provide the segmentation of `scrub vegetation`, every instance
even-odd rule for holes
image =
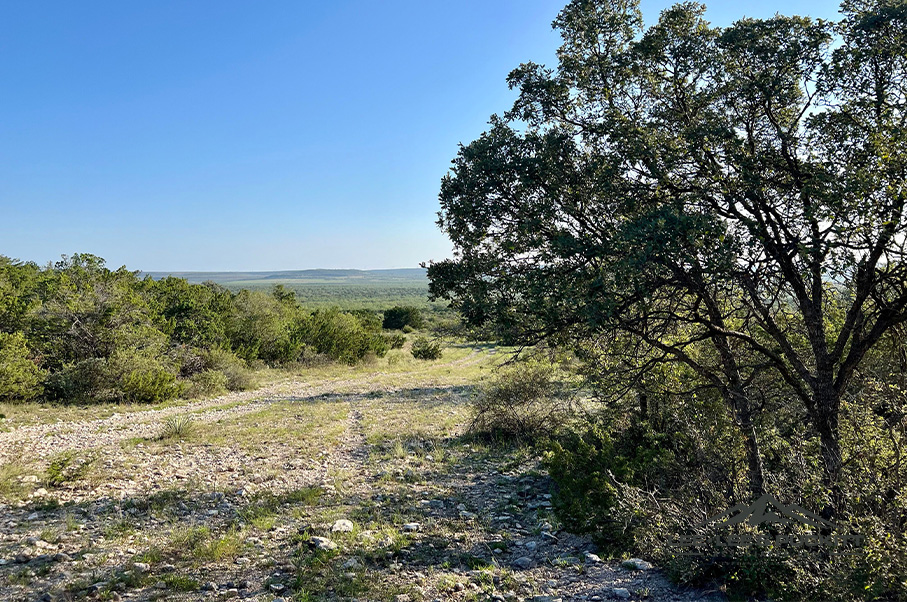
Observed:
[[[181,278],[143,279],[125,268],[110,271],[101,258],[86,254],[77,254],[45,267],[0,257],[0,402],[17,402],[34,400],[58,403],[161,403],[181,396],[198,397],[248,389],[256,383],[256,370],[330,361],[354,364],[372,357],[383,357],[390,348],[404,344],[400,337],[383,333],[381,313],[365,309],[342,311],[337,308],[304,308],[291,291],[278,284],[267,291],[232,291],[213,283],[193,284]]]

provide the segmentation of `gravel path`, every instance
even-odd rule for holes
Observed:
[[[723,600],[721,593],[677,588],[643,561],[635,570],[598,559],[591,541],[562,531],[552,513],[548,482],[535,460],[520,450],[482,448],[458,436],[468,419],[464,384],[453,375],[448,382],[411,372],[396,375],[405,386],[377,386],[378,374],[306,382],[291,379],[251,391],[176,406],[117,414],[106,418],[18,427],[0,434],[0,454],[7,504],[0,504],[0,600],[217,600],[235,598],[262,601],[299,599],[390,600],[397,602],[424,600],[566,601],[631,600]],[[159,441],[157,437],[168,417],[191,414],[196,428],[185,440]],[[476,351],[447,365],[455,369],[488,360],[488,351]],[[56,481],[48,469],[56,462]]]

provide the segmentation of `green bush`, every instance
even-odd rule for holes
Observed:
[[[145,369],[134,369],[123,376],[120,385],[120,389],[124,401],[135,403],[158,403],[169,400],[178,396],[180,392],[180,388],[173,373],[163,368],[149,368]]]
[[[371,331],[380,331],[382,327],[382,319],[379,314],[370,310],[362,309],[349,311],[349,313],[357,318],[365,329]]]
[[[119,351],[111,358],[92,358],[66,365],[47,376],[44,385],[46,397],[50,400],[66,403],[121,402],[138,403],[160,403],[180,395],[181,385],[176,381],[176,368],[162,359],[150,356],[140,351],[127,349]]]
[[[413,329],[418,329],[423,328],[425,324],[421,313],[418,308],[411,306],[402,306],[398,305],[386,310],[383,317],[383,328],[388,329],[402,329],[407,326]]]
[[[190,385],[185,389],[184,396],[188,398],[194,398],[216,396],[226,392],[228,380],[226,375],[222,372],[218,370],[208,369],[190,376]]]
[[[682,527],[682,522],[666,524],[666,518],[672,515],[672,500],[662,499],[659,507],[652,508],[653,492],[670,491],[685,512],[695,512],[702,503],[715,503],[719,508],[724,502],[720,491],[706,489],[703,483],[695,483],[688,478],[701,464],[701,459],[683,432],[658,432],[645,421],[635,422],[625,428],[615,428],[600,420],[593,420],[581,429],[568,431],[553,441],[544,455],[544,463],[557,487],[553,500],[557,513],[567,527],[575,532],[591,534],[601,546],[614,552],[641,551],[652,554],[651,542],[660,542],[674,529]],[[701,498],[695,507],[689,503],[697,494]]]
[[[243,360],[227,350],[214,348],[203,355],[205,371],[216,371],[222,373],[225,378],[225,387],[231,391],[238,391],[252,389],[255,385],[254,373]]]
[[[625,460],[616,455],[613,442],[609,434],[599,425],[591,425],[584,433],[570,433],[559,441],[553,442],[550,449],[545,453],[544,463],[557,487],[553,499],[558,516],[568,528],[577,533],[589,533],[594,535],[598,543],[608,549],[621,551],[630,547],[634,538],[626,517],[618,516],[622,500],[622,481],[628,477]]]
[[[206,369],[205,351],[201,349],[187,346],[188,345],[177,345],[171,349],[169,356],[172,363],[177,367],[179,378],[190,378],[194,375],[203,371]]]
[[[162,331],[168,334],[174,344],[207,347],[222,344],[226,341],[226,320],[230,314],[229,310],[232,305],[232,294],[216,285],[202,284],[192,284],[181,278],[168,277],[150,283],[149,291],[159,311],[158,322]]]
[[[303,341],[318,353],[326,355],[337,361],[352,364],[364,359],[370,352],[382,358],[390,347],[386,339],[378,330],[370,330],[356,316],[333,309],[313,311],[300,334]]]
[[[411,349],[412,356],[417,359],[428,360],[436,360],[442,357],[441,341],[432,341],[425,337],[419,337],[413,341]]]
[[[47,373],[38,367],[34,361],[30,358],[24,335],[20,333],[9,334],[0,332],[0,401],[26,401],[40,395],[44,389],[41,384]]]
[[[229,319],[227,330],[232,348],[236,355],[247,361],[261,359],[270,364],[295,362],[301,354],[303,342],[293,333],[296,328],[297,309],[285,299],[275,297],[262,291],[241,290],[234,298],[234,310]]]
[[[531,441],[550,436],[559,431],[574,413],[572,397],[564,386],[557,382],[555,369],[550,365],[532,361],[520,363],[501,371],[488,383],[482,387],[472,403],[473,420],[469,428],[472,432]]]
[[[393,334],[386,338],[388,342],[391,349],[397,349],[402,348],[405,344],[407,340],[405,335],[401,334]]]
[[[118,348],[107,362],[110,375],[109,390],[103,395],[110,399],[134,403],[159,403],[176,397],[180,394],[181,386],[176,380],[177,368],[162,352],[166,341],[160,341],[157,345],[149,344],[143,348],[135,346]]]
[[[64,403],[83,403],[113,401],[117,399],[110,397],[111,387],[111,373],[106,358],[89,358],[81,361],[66,364],[54,371],[49,373],[44,383],[45,397],[49,400]]]

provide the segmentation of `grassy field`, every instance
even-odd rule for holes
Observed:
[[[346,310],[361,309],[380,311],[396,305],[408,305],[432,312],[442,314],[447,314],[447,303],[429,301],[427,284],[417,283],[395,284],[325,283],[312,283],[288,280],[265,281],[240,281],[225,283],[225,287],[235,292],[245,288],[251,290],[271,290],[277,283],[296,293],[297,298],[303,306],[315,308],[336,306]]]
[[[428,301],[428,281],[422,268],[392,270],[304,270],[273,272],[148,272],[143,274],[158,279],[170,275],[181,277],[195,283],[210,281],[218,283],[234,292],[244,289],[255,290],[270,290],[277,284],[295,292],[303,306],[315,308],[332,306],[347,310],[362,309],[381,311],[395,305],[410,305],[440,315],[448,315],[446,303]]]

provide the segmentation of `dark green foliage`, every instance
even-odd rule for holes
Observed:
[[[227,378],[225,374],[218,370],[210,369],[194,374],[190,378],[190,383],[185,392],[187,398],[215,396],[227,391]]]
[[[595,421],[580,432],[572,432],[553,443],[545,455],[545,463],[558,487],[554,500],[559,514],[568,526],[576,532],[594,534],[599,542],[615,551],[631,549],[638,543],[638,531],[650,536],[656,526],[631,492],[641,491],[670,491],[680,494],[687,484],[690,470],[695,470],[695,458],[689,455],[682,436],[656,432],[646,423],[639,423],[615,433],[601,422]]]
[[[0,332],[12,333],[26,328],[28,314],[40,304],[40,291],[44,283],[40,269],[33,263],[21,263],[0,255]]]
[[[379,331],[382,327],[382,319],[379,313],[365,309],[359,309],[347,312],[359,319],[359,320],[363,327],[371,331]]]
[[[144,369],[135,369],[124,375],[119,385],[123,401],[138,403],[157,403],[165,401],[177,396],[180,392],[180,388],[173,373],[163,368],[148,367]]]
[[[408,326],[414,329],[419,329],[424,327],[424,321],[421,312],[418,308],[411,306],[395,306],[385,311],[383,318],[383,328],[388,329],[401,329]]]
[[[413,342],[411,348],[411,353],[414,358],[424,360],[436,360],[441,358],[442,352],[440,341],[435,340],[431,340],[426,337],[418,337]]]
[[[627,471],[625,459],[615,455],[614,444],[609,435],[593,425],[583,434],[572,434],[563,440],[555,443],[545,457],[548,470],[557,485],[554,500],[558,514],[568,528],[577,533],[595,533],[600,542],[620,550],[625,549],[633,542],[633,531],[616,518],[620,495],[621,479],[625,478]]]
[[[206,347],[223,344],[226,340],[226,317],[230,315],[233,303],[232,296],[228,291],[212,283],[202,284],[191,284],[179,278],[168,277],[158,281],[146,281],[153,294],[154,301],[161,318],[164,322],[161,329],[170,335],[173,342],[198,347]]]
[[[84,403],[100,401],[109,401],[100,396],[101,392],[108,390],[108,367],[106,358],[89,358],[82,361],[64,365],[49,373],[44,384],[46,398],[51,401],[56,401],[70,403]]]
[[[394,334],[387,337],[388,343],[391,349],[397,349],[402,348],[405,344],[406,340],[406,336],[402,334]]]
[[[227,331],[232,346],[238,356],[248,361],[258,358],[270,363],[280,363],[296,361],[302,352],[302,343],[294,334],[294,307],[266,293],[259,291],[242,291],[235,296],[233,313],[229,320]]]
[[[306,322],[301,325],[301,340],[321,354],[327,355],[335,360],[353,364],[371,353],[383,358],[389,347],[387,339],[380,333],[380,329],[371,329],[375,322],[368,319],[364,320],[356,316],[333,309],[325,310],[319,309],[312,313]]]
[[[244,361],[229,351],[223,349],[215,348],[203,353],[203,359],[205,371],[213,371],[222,374],[224,378],[224,386],[231,391],[238,391],[250,389],[254,386],[254,379],[253,372]],[[209,377],[208,382],[214,379],[220,380],[215,377]]]

